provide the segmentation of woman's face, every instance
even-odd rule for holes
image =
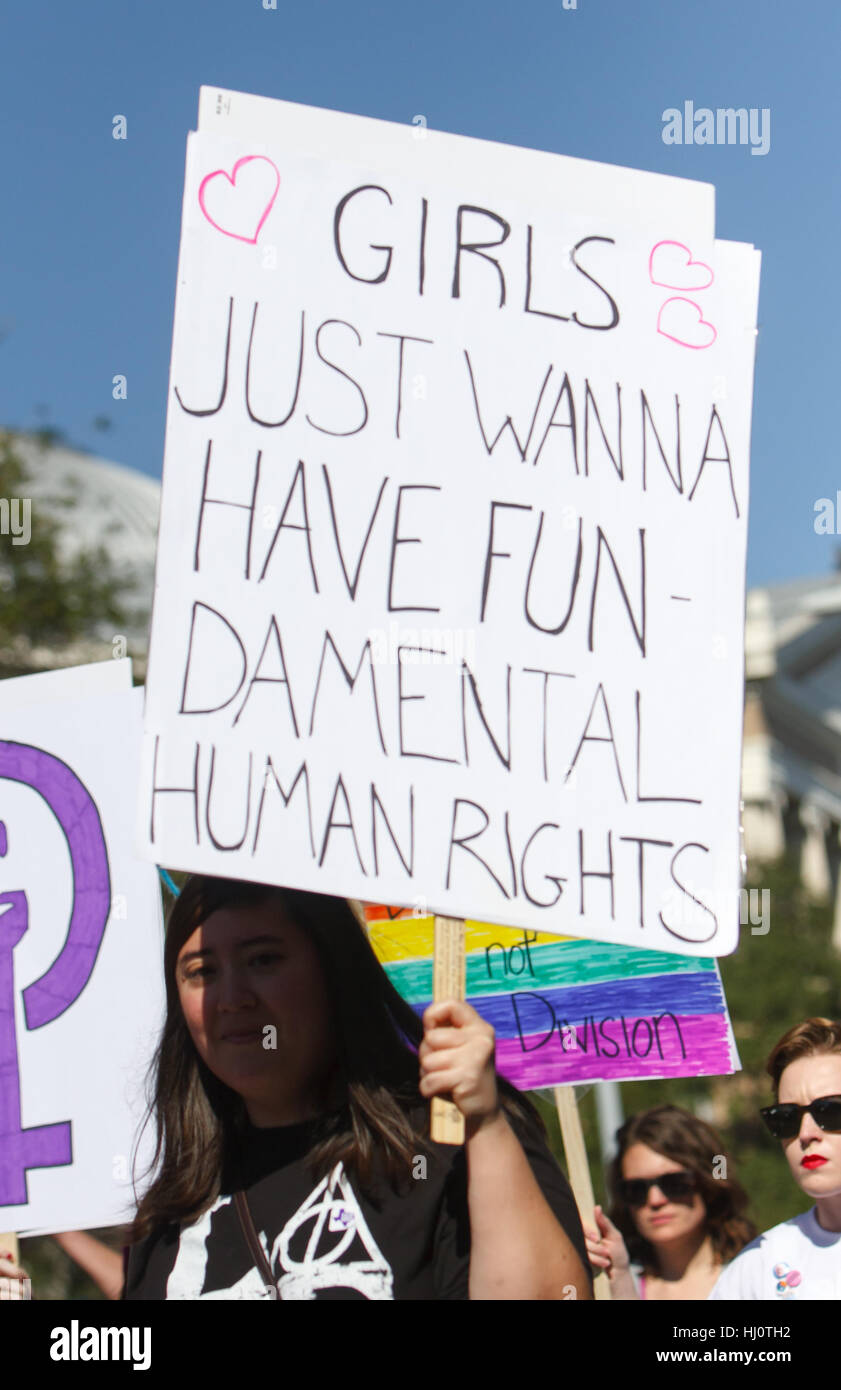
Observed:
[[[176,961],[176,980],[183,1016],[198,1053],[213,1074],[243,1098],[251,1121],[260,1127],[299,1123],[323,1110],[328,1081],[336,1057],[328,995],[317,952],[306,932],[289,919],[276,899],[255,906],[222,908],[211,915],[183,944]]]
[[[649,1187],[645,1203],[640,1207],[630,1208],[634,1222],[641,1236],[655,1246],[683,1238],[698,1231],[706,1222],[706,1209],[700,1193],[695,1189],[686,1199],[668,1200],[656,1183]],[[627,1148],[622,1161],[622,1174],[624,1179],[655,1179],[669,1173],[681,1173],[689,1171],[680,1163],[670,1159],[641,1143],[636,1143]]]
[[[793,1139],[780,1141],[795,1180],[802,1190],[815,1200],[841,1194],[841,1134],[826,1132],[819,1127],[810,1113],[802,1115],[799,1132]],[[823,1096],[841,1096],[841,1054],[822,1054],[798,1058],[785,1068],[780,1078],[778,1104],[793,1103],[803,1105]]]

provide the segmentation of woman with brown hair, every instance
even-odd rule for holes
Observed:
[[[138,1206],[124,1297],[135,1299],[565,1299],[590,1297],[584,1242],[571,1193],[546,1146],[532,1108],[495,1075],[492,1030],[469,1005],[452,1001],[430,1005],[422,1022],[391,986],[349,904],[339,898],[201,876],[189,879],[170,913],[165,950],[166,1018],[156,1057],[152,1110],[158,1126],[154,1178]],[[427,1138],[428,1101],[435,1095],[449,1096],[466,1117],[464,1148],[434,1144]]]
[[[838,1300],[841,1296],[841,1023],[823,1018],[810,1018],[788,1030],[774,1047],[765,1066],[775,1094],[775,1103],[759,1111],[771,1135],[780,1141],[794,1181],[814,1203],[811,1209],[770,1229],[753,1241],[720,1277],[711,1296],[715,1300]]]
[[[722,1269],[755,1235],[755,1227],[743,1215],[748,1197],[734,1177],[716,1131],[688,1111],[672,1105],[663,1105],[631,1117],[617,1133],[618,1150],[608,1175],[612,1201],[610,1220],[598,1206],[595,1210],[598,1231],[586,1231],[588,1252],[594,1268],[609,1272],[612,1297],[618,1300],[707,1299]]]

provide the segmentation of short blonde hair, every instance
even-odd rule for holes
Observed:
[[[781,1076],[786,1067],[796,1060],[806,1056],[837,1053],[841,1054],[841,1022],[815,1016],[792,1027],[778,1041],[767,1059],[766,1070],[772,1081],[775,1097],[778,1095]]]

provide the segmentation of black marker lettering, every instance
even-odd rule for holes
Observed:
[[[404,493],[414,491],[428,491],[441,492],[440,485],[405,484],[399,486],[395,512],[389,566],[388,589],[388,612],[405,611],[440,612],[438,607],[415,604],[407,604],[395,605],[393,597],[394,575],[396,553],[398,545],[422,544],[422,539],[418,537],[399,536],[400,514]]]
[[[304,533],[314,591],[318,594],[319,588],[314,563],[307,497],[305,468],[303,460],[299,460],[287,496],[284,507],[270,545],[259,578],[259,583],[264,580],[277,541],[283,529]],[[298,488],[300,488],[303,523],[286,522],[286,517],[292,502],[293,496]]]
[[[224,851],[235,851],[241,848],[246,838],[250,817],[251,788],[253,756],[249,751],[248,760],[248,776],[245,794],[245,824],[241,838],[234,843],[226,844],[217,839],[211,826],[210,813],[216,757],[216,748],[212,745],[211,750],[209,778],[205,809],[205,822],[208,833],[215,848]],[[230,804],[230,789],[231,780],[229,776],[225,781],[225,806]]]
[[[595,614],[599,583],[602,548],[607,551],[625,608],[643,657],[646,655],[646,570],[645,535],[644,529],[639,529],[640,551],[640,616],[638,625],[631,608],[630,601],[612,551],[601,527],[597,526],[597,548],[595,572],[592,589],[588,635],[588,650],[594,651],[593,641],[595,622]]]
[[[395,835],[375,785],[372,781],[370,785],[371,799],[371,828],[374,874],[379,875],[379,863],[377,837],[377,811],[381,816],[387,832],[405,872],[409,877],[413,877],[415,837],[414,806],[414,791],[411,785],[409,789],[409,812],[410,846],[407,860]]]
[[[244,575],[246,580],[250,579],[250,562],[256,500],[260,480],[261,458],[261,451],[257,452],[251,503],[242,503],[216,497],[208,497],[207,490],[213,440],[208,439],[195,544],[193,570],[198,571],[200,567],[200,546],[206,506],[224,506],[246,511],[249,515],[245,556]]]
[[[366,655],[368,659],[372,695],[375,718],[380,745],[383,752],[387,754],[380,716],[373,659],[370,638],[364,642],[358,663],[353,675],[345,664],[330,632],[326,631],[323,641],[316,683],[313,696],[309,729],[309,735],[313,736],[315,713],[328,646],[332,652],[350,692],[354,692]]]
[[[403,370],[404,364],[404,345],[408,341],[430,345],[435,345],[433,340],[407,335],[384,332],[378,332],[377,336],[388,338],[393,338],[399,341],[397,384],[397,399],[395,425],[395,438],[400,439],[400,427],[402,404]]]
[[[645,392],[641,389],[642,449],[642,491],[647,489],[647,460],[648,426],[653,431],[660,457],[668,475],[677,492],[683,495],[683,486],[681,452],[680,409],[679,397],[675,393],[675,470],[671,467],[651,412]]]
[[[352,583],[349,577],[341,544],[329,472],[326,463],[322,467],[335,543],[346,586],[352,601],[355,601],[362,563],[365,555],[382,497],[389,480],[386,476],[382,482],[380,488],[357,561]]]
[[[380,274],[370,277],[355,274],[348,265],[344,255],[341,243],[341,221],[348,203],[360,194],[370,191],[375,191],[384,195],[391,206],[392,198],[386,189],[378,185],[363,185],[352,190],[341,199],[335,210],[333,227],[334,245],[337,257],[344,271],[354,280],[370,284],[377,284],[385,282],[391,266],[393,248],[376,244],[370,244],[371,250],[386,252],[385,264]]]
[[[181,407],[185,412],[194,416],[205,417],[217,413],[225,402],[228,380],[228,371],[231,337],[233,308],[234,300],[230,296],[229,301],[227,331],[224,359],[223,378],[219,399],[216,405],[205,409],[191,408],[185,405],[178,388],[174,386],[174,393]]]
[[[614,299],[602,285],[579,264],[577,254],[582,247],[591,242],[604,242],[611,245],[615,244],[614,238],[591,236],[584,238],[576,244],[571,253],[571,259],[575,269],[593,284],[606,297],[611,309],[611,322],[601,324],[584,322],[574,311],[572,315],[573,321],[581,327],[601,331],[611,330],[617,326],[620,319],[619,308]]]
[[[188,786],[168,786],[160,785],[157,780],[160,737],[156,735],[155,739],[151,795],[150,842],[155,843],[155,810],[157,797],[165,795],[189,795],[193,802],[195,841],[197,846],[200,842],[199,801],[199,774],[200,744],[196,741],[195,748],[192,783]]]
[[[307,811],[307,822],[312,858],[316,857],[316,851],[313,830],[311,796],[308,770],[305,760],[301,763],[288,793],[284,789],[270,756],[267,756],[262,782],[260,798],[255,825],[254,838],[251,851],[252,855],[256,852],[270,771],[275,785],[282,798],[284,809],[287,808],[302,778]]]
[[[612,845],[612,831],[607,831],[608,869],[600,871],[584,870],[584,843],[583,830],[578,830],[580,888],[580,905],[579,910],[581,915],[585,914],[584,896],[585,878],[605,879],[609,882],[610,888],[611,919],[615,919],[614,871]]]
[[[321,851],[318,863],[320,868],[324,864],[331,833],[338,829],[346,829],[350,830],[354,848],[361,872],[367,877],[367,871],[362,860],[353,823],[351,810],[347,794],[342,777],[339,774],[334,790],[324,834]],[[340,792],[348,819],[344,821],[338,821],[333,818]]]
[[[297,372],[292,402],[286,415],[274,422],[258,417],[251,407],[251,382],[252,352],[259,304],[255,301],[253,311],[246,364],[245,399],[247,413],[254,423],[269,428],[283,427],[293,415],[298,401],[302,377],[305,334],[305,314],[302,310]]]
[[[489,532],[484,569],[479,621],[484,623],[491,569],[493,558],[511,558],[511,552],[498,552],[493,549],[495,518],[497,509],[532,511],[531,507],[524,504],[491,501]]]
[[[721,462],[727,465],[730,489],[737,519],[740,515],[739,507],[736,496],[729,446],[717,408],[713,405],[702,458],[697,477],[689,495],[689,501],[692,502],[707,463],[712,462]],[[720,456],[709,454],[710,441],[714,424],[718,425],[718,430],[724,449],[724,454]]]
[[[504,897],[508,899],[509,895],[501,882],[487,863],[468,843],[480,837],[488,827],[490,818],[486,810],[479,804],[468,799],[457,798],[453,804],[453,813],[445,883],[446,888],[450,889],[453,849],[457,846],[478,861],[490,876]],[[456,826],[459,814],[459,809],[463,806],[471,806],[480,813],[484,820],[484,824],[474,832],[460,836],[456,836]]]
[[[460,205],[457,212],[456,251],[451,295],[454,299],[460,297],[461,252],[474,254],[493,265],[499,277],[500,287],[499,307],[505,306],[506,292],[504,274],[497,260],[485,253],[488,248],[500,246],[506,241],[510,233],[510,224],[500,216],[489,210],[469,205]],[[463,216],[466,212],[489,218],[496,223],[501,232],[497,240],[464,243],[462,234],[463,228]]]
[[[258,683],[285,685],[289,712],[292,722],[295,737],[299,738],[299,733],[292,694],[281,636],[274,613],[272,614],[258,661],[242,703],[233,721],[234,726],[238,722],[251,696],[254,685]],[[281,674],[274,676],[260,674],[272,638],[279,658]]]
[[[361,337],[354,326],[342,320],[331,319],[323,322],[317,330],[315,338],[316,353],[320,360],[333,371],[350,383],[358,393],[361,401],[363,415],[360,423],[352,428],[344,430],[335,430],[318,424],[307,414],[307,422],[318,431],[335,437],[347,437],[362,431],[367,424],[369,411],[364,393],[358,382],[339,366],[324,355],[321,350],[321,335],[324,329],[333,326],[341,326],[349,328],[357,341],[357,345],[361,347]]]

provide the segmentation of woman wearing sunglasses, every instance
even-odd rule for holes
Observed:
[[[717,1133],[689,1112],[672,1105],[663,1105],[634,1116],[617,1132],[618,1151],[608,1177],[613,1200],[610,1220],[599,1207],[594,1208],[598,1231],[585,1231],[591,1264],[609,1275],[614,1300],[701,1300],[707,1298],[725,1264],[751,1240],[756,1228],[742,1215],[748,1198],[733,1174]]]
[[[780,1142],[796,1184],[815,1203],[809,1210],[772,1228],[750,1244],[718,1280],[711,1297],[718,1300],[836,1300],[841,1298],[841,1023],[814,1017],[790,1029],[775,1046],[766,1065],[778,1101],[760,1112],[772,1136]]]

